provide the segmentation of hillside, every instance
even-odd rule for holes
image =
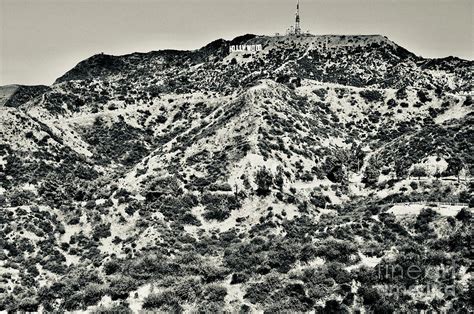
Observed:
[[[3,106],[7,101],[15,92],[18,88],[18,86],[16,85],[7,85],[5,86],[1,86],[0,89],[0,105],[2,105]]]
[[[50,90],[50,88],[46,86],[40,85],[33,86],[23,85],[8,85],[4,86],[0,86],[0,106],[12,107],[16,107],[29,101]]]
[[[473,62],[455,58],[423,59],[382,36],[267,36],[245,35],[229,41],[220,39],[194,51],[160,51],[117,56],[100,54],[83,61],[47,87],[1,89],[4,101],[0,108],[0,247],[0,311],[171,311],[238,312],[285,311],[350,312],[355,310],[381,312],[425,310],[472,312],[470,247],[472,220],[473,129],[472,78]],[[262,51],[229,53],[230,45],[262,44]],[[415,279],[406,275],[409,267],[419,267],[422,274]],[[381,276],[380,269],[402,269],[396,276]],[[422,291],[428,284],[434,291]]]

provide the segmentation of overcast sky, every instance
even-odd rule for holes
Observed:
[[[294,22],[295,0],[51,0],[0,0],[0,85],[16,83],[23,84],[44,84],[48,85],[80,61],[96,53],[123,54],[139,51],[144,52],[166,48],[185,49],[196,49],[218,38],[229,39],[246,33],[265,34],[283,33],[287,27]],[[451,55],[474,60],[473,31],[474,0],[301,0],[301,24],[303,29],[315,34],[382,34],[416,54],[426,57],[443,57]]]

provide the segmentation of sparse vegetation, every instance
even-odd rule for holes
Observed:
[[[73,311],[128,313],[141,307],[145,311],[176,312],[328,312],[472,311],[469,292],[473,289],[465,280],[470,271],[473,188],[469,180],[473,170],[471,97],[462,95],[472,80],[469,61],[450,59],[423,60],[380,36],[334,36],[335,50],[314,38],[271,38],[248,35],[234,40],[233,44],[263,40],[265,53],[228,56],[228,42],[221,39],[195,51],[163,51],[120,56],[96,55],[74,67],[49,88],[23,88],[0,113],[0,246],[0,312],[56,312]],[[439,285],[436,295],[417,291],[412,285]],[[420,279],[399,275],[413,265],[420,267]],[[383,289],[387,285],[406,289],[398,298]],[[382,277],[379,267],[396,267],[396,276]],[[457,288],[454,297],[441,288],[453,285]],[[434,202],[463,204],[437,206]],[[315,41],[311,50],[304,42]],[[450,113],[461,105],[463,110]]]

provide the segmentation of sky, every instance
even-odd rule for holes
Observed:
[[[52,84],[55,80],[82,60],[101,52],[115,55],[164,49],[197,49],[218,38],[230,39],[246,33],[271,35],[277,32],[283,33],[293,23],[296,0],[0,0],[0,85],[17,84]],[[474,0],[300,0],[302,28],[314,34],[381,34],[418,55],[429,58],[453,56],[474,60]]]

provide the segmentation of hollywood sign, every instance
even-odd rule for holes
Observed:
[[[230,48],[230,52],[255,52],[260,51],[262,50],[262,46],[261,44],[257,44],[255,45],[231,45]]]

